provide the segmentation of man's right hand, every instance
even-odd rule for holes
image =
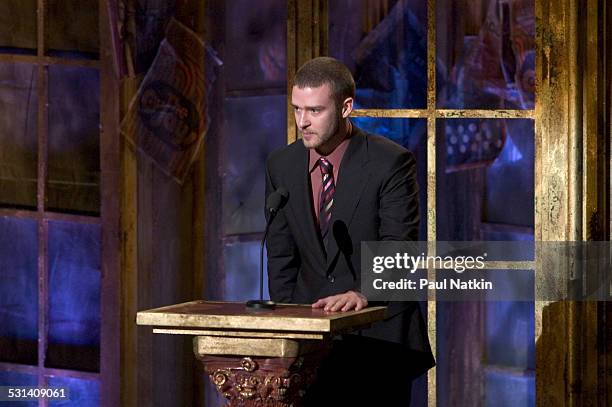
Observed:
[[[345,293],[326,297],[318,300],[312,304],[312,308],[322,308],[326,311],[331,312],[339,311],[344,312],[353,310],[358,311],[366,307],[368,304],[367,298],[361,293],[352,290]]]

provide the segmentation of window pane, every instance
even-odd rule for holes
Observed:
[[[530,120],[505,120],[505,127],[507,132],[505,145],[499,156],[486,171],[486,198],[483,217],[487,223],[514,225],[530,228],[534,227],[534,165],[535,160],[534,141],[534,122]]]
[[[265,160],[269,153],[286,144],[286,95],[239,98],[229,98],[225,100],[225,110],[223,176],[223,212],[224,234],[231,234],[255,232],[263,232],[265,228],[264,208],[265,192]]]
[[[534,134],[533,121],[525,119],[499,120],[489,119],[449,119],[437,121],[437,240],[532,240],[534,220]]]
[[[0,217],[0,360],[33,365],[37,363],[38,323],[38,265],[37,258],[38,254],[37,225],[36,221]]]
[[[49,66],[49,142],[48,195],[47,208],[51,210],[98,214],[100,209],[100,197],[99,193],[100,173],[99,145],[100,141],[99,118],[99,75],[97,70],[91,69],[57,66]]]
[[[37,202],[37,86],[37,68],[33,65],[0,63],[0,109],[3,113],[0,122],[0,205],[25,208],[36,208]]]
[[[97,0],[49,0],[47,8],[48,18],[48,54],[52,55],[72,57],[98,58],[99,49],[98,38],[98,21],[99,15],[98,11],[99,5]]]
[[[67,388],[70,396],[68,400],[49,401],[49,406],[58,407],[98,407],[100,404],[100,387],[99,382],[91,380],[87,380],[65,377],[49,377],[48,381],[49,387],[60,387]]]
[[[426,120],[422,119],[364,118],[363,118],[351,118],[355,125],[368,132],[380,135],[390,139],[410,150],[415,156],[417,167],[417,179],[419,187],[419,212],[420,216],[419,233],[419,240],[427,240],[427,133],[427,127]]]
[[[14,372],[4,371],[0,371],[0,386],[37,386],[38,380],[36,376],[28,374]],[[4,401],[1,406],[28,407],[38,407],[38,401],[18,401],[12,402]]]
[[[535,375],[526,375],[520,376],[512,372],[494,371],[485,372],[485,407],[529,407],[536,406],[535,391]]]
[[[471,2],[468,8],[466,3],[449,0],[440,0],[436,2],[437,8],[437,62],[438,66],[437,85],[438,96],[437,106],[441,108],[530,109],[534,108],[535,74],[535,31],[534,0],[506,1],[477,0]]]
[[[487,364],[500,366],[515,367],[525,369],[535,369],[535,339],[534,302],[528,302],[492,301],[487,303],[486,320],[486,329],[487,341],[486,356]]]
[[[46,362],[48,366],[93,371],[99,370],[100,318],[100,287],[101,281],[100,264],[100,228],[96,225],[86,225],[58,222],[49,222],[49,330],[48,335],[49,343]]]
[[[225,294],[223,299],[227,301],[244,301],[252,299],[259,299],[260,245],[259,241],[250,242],[232,243],[225,245],[224,250],[224,264],[226,272],[225,281]],[[269,295],[267,277],[267,260],[264,249],[264,299],[269,299]]]
[[[426,108],[427,66],[426,1],[346,0],[329,1],[329,55],[343,61],[351,70],[355,78],[357,89],[356,108]]]
[[[286,0],[258,0],[256,8],[251,0],[234,0],[226,2],[226,27],[225,62],[226,86],[228,90],[272,88],[286,88],[287,59],[286,52],[286,26],[287,11]]]
[[[0,4],[0,52],[35,54],[37,45],[37,0],[3,0]]]

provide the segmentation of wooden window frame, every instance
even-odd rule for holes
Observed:
[[[38,155],[37,172],[37,210],[0,208],[0,217],[33,220],[37,222],[38,260],[38,360],[37,366],[0,362],[0,370],[38,376],[38,386],[47,386],[49,376],[83,379],[98,382],[102,406],[119,406],[119,360],[120,356],[119,337],[120,318],[119,302],[120,240],[119,235],[120,183],[119,170],[120,158],[118,85],[116,64],[109,51],[113,49],[110,15],[116,5],[112,0],[98,1],[100,50],[98,59],[77,59],[46,56],[47,0],[37,0],[37,44],[36,55],[0,54],[0,63],[24,63],[36,66],[38,99],[37,136]],[[99,225],[101,230],[101,261],[100,372],[93,372],[45,367],[45,361],[48,342],[49,308],[48,265],[49,223],[55,221],[76,224]],[[100,216],[82,215],[50,211],[45,208],[47,194],[48,158],[48,66],[66,66],[95,69],[100,73],[100,203]],[[38,406],[46,406],[47,402],[41,399]]]
[[[586,0],[584,5],[576,0],[535,0],[536,38],[536,84],[534,108],[523,110],[493,109],[440,109],[436,107],[436,0],[427,0],[427,106],[423,109],[358,109],[353,112],[352,117],[391,118],[419,118],[427,120],[427,240],[436,242],[436,123],[438,119],[459,118],[500,119],[528,119],[533,122],[535,151],[534,236],[535,241],[567,241],[592,240],[595,234],[594,229],[603,230],[599,240],[610,240],[612,236],[612,218],[610,206],[612,162],[610,158],[612,126],[610,55],[604,51],[612,36],[605,23],[612,21],[610,8],[599,8],[598,0]],[[328,0],[313,0],[302,2],[288,0],[288,74],[287,105],[288,111],[287,144],[298,139],[290,103],[291,81],[298,67],[313,57],[327,55]],[[539,403],[571,403],[570,381],[580,377],[581,366],[595,363],[605,367],[605,356],[590,353],[578,363],[569,363],[570,379],[557,378],[553,371],[558,365],[547,360],[545,365],[538,356],[536,346],[536,396]],[[581,307],[574,303],[561,311],[549,310],[569,316],[566,328],[570,334],[574,333],[581,339],[569,340],[566,349],[555,349],[561,360],[567,351],[580,358],[580,347],[597,340],[598,324],[606,317],[595,303]],[[488,268],[534,270],[537,282],[544,277],[537,272],[538,258],[525,262],[486,262]],[[428,329],[432,350],[436,355],[436,309],[435,294],[428,294]],[[543,334],[543,314],[549,303],[535,300],[535,339],[540,340]],[[437,406],[436,385],[436,367],[428,371],[428,406]],[[597,387],[596,368],[588,369],[591,380]],[[607,115],[607,129],[601,129],[600,115]],[[577,329],[582,318],[587,329],[583,333]],[[585,73],[580,72],[582,63],[586,64]],[[435,271],[429,270],[429,277],[434,279]],[[609,62],[598,65],[599,58]],[[580,16],[578,9],[587,10]],[[600,160],[603,154],[609,162]],[[570,82],[565,87],[558,84]]]

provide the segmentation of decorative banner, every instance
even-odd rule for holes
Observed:
[[[152,159],[162,171],[176,179],[179,183],[183,182],[201,147],[209,122],[206,97],[215,79],[214,66],[221,63],[196,35],[184,25],[173,19],[168,26],[165,39],[161,43],[157,54],[137,93],[131,103],[128,111],[122,123],[122,132],[128,141]]]

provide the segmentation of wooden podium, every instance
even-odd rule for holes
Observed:
[[[386,307],[371,307],[359,311],[343,312],[328,312],[305,305],[278,304],[274,310],[250,310],[242,303],[194,301],[186,303],[137,312],[137,325],[153,326],[153,333],[194,336],[194,354],[203,363],[204,369],[220,393],[229,400],[227,406],[255,406],[278,407],[300,406],[306,388],[315,380],[317,368],[330,349],[333,336],[367,326],[385,317]]]

